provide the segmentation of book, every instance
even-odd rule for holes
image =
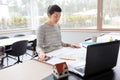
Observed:
[[[100,44],[100,42],[82,42],[81,45],[82,43],[82,47],[87,48],[88,45]]]

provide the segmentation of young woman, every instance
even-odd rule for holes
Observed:
[[[46,22],[38,28],[37,35],[37,45],[36,50],[39,56],[39,60],[42,61],[45,59],[46,56],[47,58],[46,53],[47,53],[52,51],[58,49],[62,48],[63,46],[66,47],[79,48],[81,47],[73,44],[71,44],[62,42],[61,38],[60,25],[58,23],[59,20],[61,15],[62,10],[61,9],[58,5],[51,5],[50,7],[49,5],[47,12],[48,18],[47,22]]]

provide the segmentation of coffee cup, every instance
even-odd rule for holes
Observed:
[[[95,36],[92,37],[92,42],[97,42],[97,37]]]

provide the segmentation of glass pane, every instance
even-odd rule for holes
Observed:
[[[27,28],[27,27],[29,23],[28,24],[29,20],[28,22],[29,19],[28,14],[29,6],[28,8],[29,1],[27,0],[1,0],[0,9],[1,13],[0,11],[0,30],[7,30],[14,29],[23,28]]]
[[[108,28],[106,29],[115,28],[120,28],[120,0],[103,0],[103,28]]]
[[[40,24],[45,22],[47,18],[47,7],[52,4],[58,4],[62,9],[62,15],[59,23],[61,24],[62,28],[72,29],[76,29],[80,28],[81,30],[81,28],[86,29],[96,29],[97,25],[97,0],[39,0],[38,2],[39,12],[38,10],[39,14],[39,20]]]

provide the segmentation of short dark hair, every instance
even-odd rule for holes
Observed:
[[[63,10],[57,5],[50,5],[47,10],[47,14],[50,14],[51,15],[55,12],[61,12]]]

